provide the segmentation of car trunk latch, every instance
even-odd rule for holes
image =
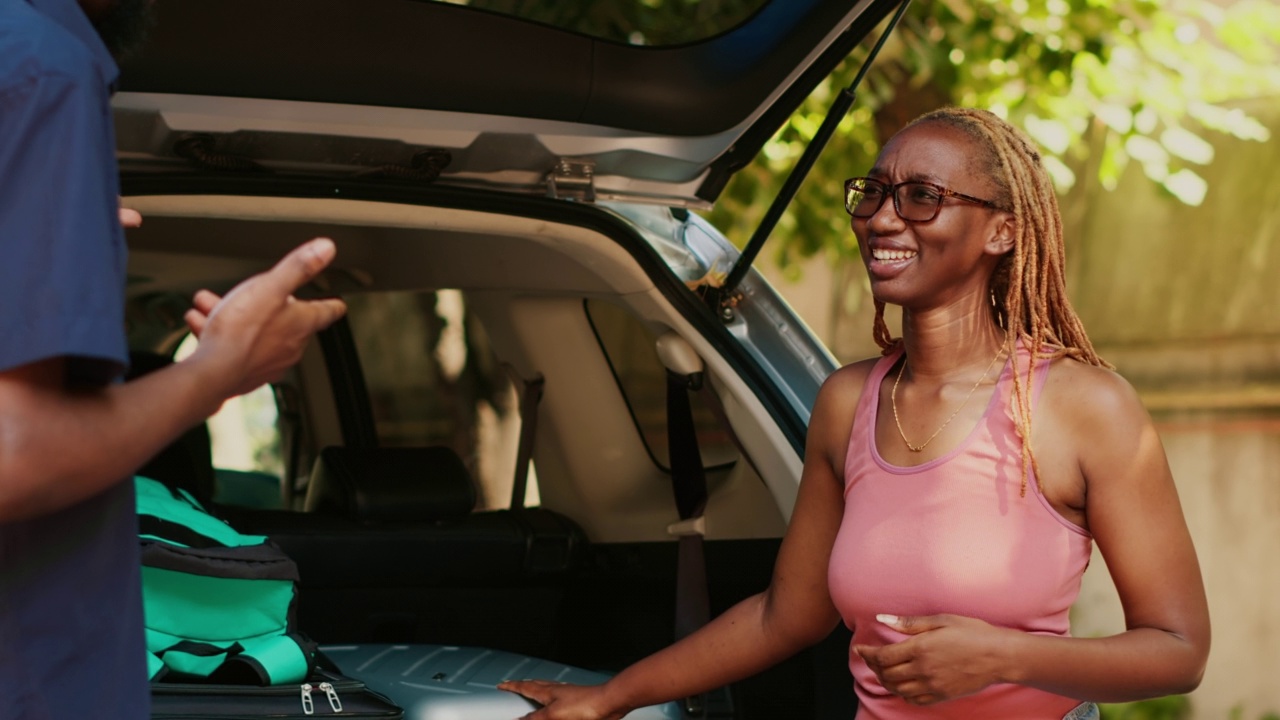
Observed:
[[[587,202],[594,202],[596,198],[594,186],[594,162],[561,158],[554,169],[547,174],[546,179],[547,193],[549,197]]]

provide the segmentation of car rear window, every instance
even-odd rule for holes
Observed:
[[[520,426],[517,395],[510,377],[496,360],[483,327],[467,307],[463,292],[455,290],[352,293],[344,297],[348,306],[348,318],[370,401],[379,447],[449,446],[464,460],[477,484],[481,510],[510,506],[511,468]],[[536,476],[531,470],[526,505],[538,504]]]

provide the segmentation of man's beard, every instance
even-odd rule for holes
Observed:
[[[154,23],[153,0],[117,0],[115,4],[93,24],[108,50],[117,61],[136,52],[144,42],[149,31]]]

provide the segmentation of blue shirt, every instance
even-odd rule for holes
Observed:
[[[118,220],[118,180],[109,99],[118,70],[96,33],[74,0],[0,0],[0,371],[55,356],[66,358],[70,383],[101,384],[115,380],[127,362],[123,309],[126,252]],[[62,511],[36,519],[0,524],[0,720],[142,719],[149,716],[136,519],[132,483],[122,482],[101,494]]]

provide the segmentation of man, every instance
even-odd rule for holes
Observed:
[[[123,326],[125,250],[120,222],[140,219],[120,210],[109,101],[118,69],[96,27],[121,50],[144,23],[148,0],[0,0],[0,720],[140,719],[149,716],[133,486],[126,481],[139,466],[187,428],[205,419],[226,399],[274,379],[297,361],[310,335],[341,317],[345,309],[340,300],[298,301],[291,295],[333,260],[334,243],[320,238],[296,249],[271,270],[240,284],[223,298],[202,290],[185,319],[202,341],[189,359],[129,383],[116,382],[128,361]]]

